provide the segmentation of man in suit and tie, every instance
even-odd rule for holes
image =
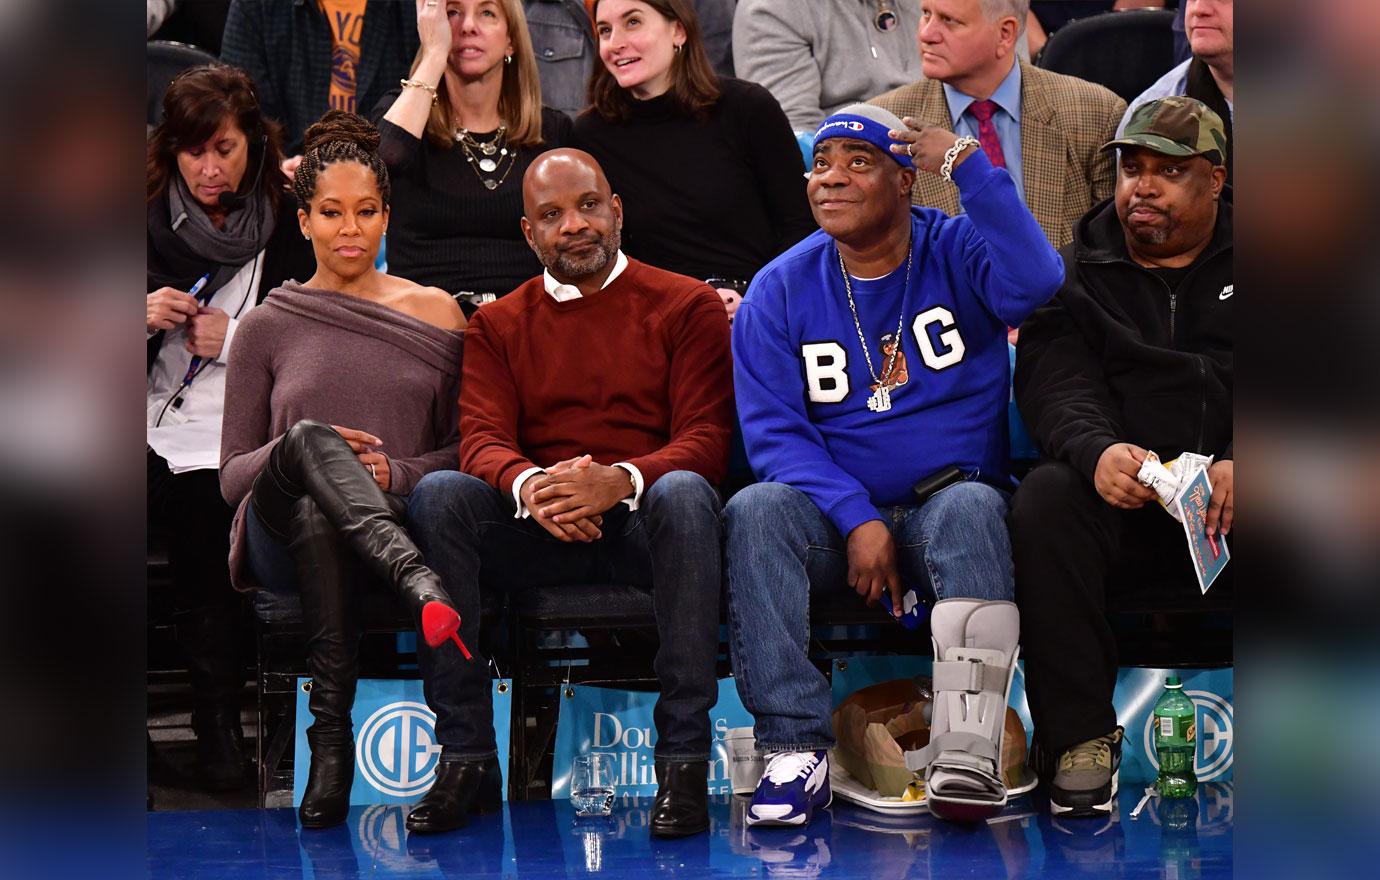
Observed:
[[[1056,249],[1071,241],[1074,224],[1089,208],[1112,195],[1115,180],[1114,155],[1099,150],[1115,133],[1127,104],[1103,86],[1036,68],[1018,58],[1017,45],[1027,19],[1029,0],[921,0],[921,16],[917,37],[924,79],[875,97],[870,102],[905,117],[978,139],[992,164],[1007,168],[1017,186],[1017,192]],[[936,175],[918,175],[911,195],[914,204],[938,208],[953,216],[960,212],[958,188]]]

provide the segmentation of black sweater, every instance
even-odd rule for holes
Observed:
[[[1130,260],[1112,200],[1093,208],[1078,224],[1073,241],[1062,249],[1067,277],[1060,292],[1020,326],[1014,394],[1023,419],[1044,455],[1071,464],[1091,480],[1102,452],[1113,443],[1129,442],[1156,452],[1166,462],[1185,451],[1232,458],[1233,357],[1233,243],[1231,194],[1225,189],[1213,238],[1172,291],[1162,277]]]
[[[588,109],[575,120],[575,142],[598,159],[624,206],[624,243],[627,254],[654,266],[701,279],[715,276],[750,280],[761,267],[816,228],[805,194],[804,161],[786,116],[774,98],[761,85],[723,77],[722,96],[703,123],[673,110],[669,95],[634,103],[633,117],[626,123],[609,122]]]
[[[527,167],[543,151],[569,145],[571,120],[559,111],[543,108],[543,146],[520,148],[511,172],[505,160],[494,173],[483,176],[504,182],[493,191],[488,190],[467,161],[462,147],[439,148],[425,138],[419,139],[382,118],[398,96],[397,89],[380,100],[374,115],[381,134],[380,153],[389,168],[392,192],[386,256],[390,273],[423,285],[438,287],[454,294],[463,291],[504,295],[543,270],[541,265],[525,241],[518,223],[523,213],[522,180]],[[478,140],[487,140],[490,135],[476,134]]]

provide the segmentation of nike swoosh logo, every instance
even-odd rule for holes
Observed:
[[[1223,288],[1219,295],[1219,300],[1225,300],[1234,295],[1234,284],[1229,284]]]

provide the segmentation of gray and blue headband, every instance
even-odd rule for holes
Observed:
[[[858,103],[843,107],[826,119],[815,134],[813,148],[817,149],[821,142],[830,138],[849,138],[861,140],[872,144],[904,168],[914,168],[913,163],[909,155],[893,153],[889,147],[896,142],[887,133],[892,130],[903,131],[905,127],[901,120],[889,111],[874,105]]]

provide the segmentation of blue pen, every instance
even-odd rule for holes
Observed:
[[[209,281],[211,276],[210,271],[199,278],[192,286],[187,293],[194,298],[198,298],[201,291]]]
[[[194,355],[182,382],[182,386],[185,387],[190,385],[203,358]],[[189,295],[199,300],[199,295],[201,291],[209,281],[211,276],[210,271],[196,281],[188,291]]]

